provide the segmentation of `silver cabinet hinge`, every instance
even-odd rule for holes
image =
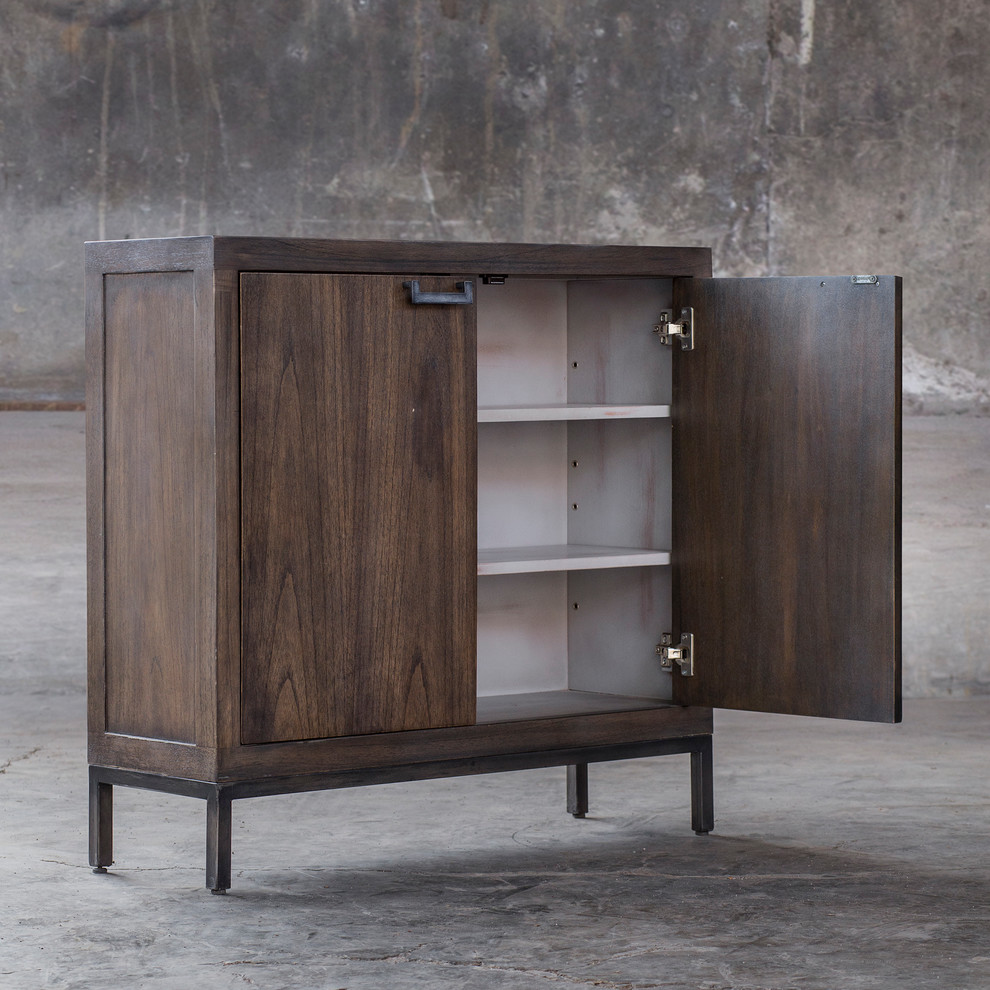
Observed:
[[[871,285],[875,286],[879,284],[879,276],[875,275],[853,275],[850,282],[854,285]]]
[[[682,634],[678,645],[674,647],[672,634],[663,633],[660,644],[656,647],[656,651],[660,658],[661,667],[671,670],[676,663],[682,676],[693,676],[694,668],[694,649],[693,634],[689,633]]]
[[[673,345],[674,339],[679,339],[682,350],[692,350],[694,346],[694,312],[692,307],[683,307],[680,311],[679,319],[675,322],[673,310],[661,310],[658,324],[654,326],[654,332],[658,334],[661,344]]]

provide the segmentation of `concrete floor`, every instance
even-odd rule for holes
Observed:
[[[86,864],[81,416],[2,413],[0,429],[0,989],[93,988],[321,988],[677,988],[681,990],[843,990],[990,987],[990,775],[987,771],[988,697],[907,701],[902,726],[879,726],[735,713],[716,715],[716,833],[698,838],[689,829],[687,757],[591,767],[591,816],[580,822],[565,814],[562,769],[243,801],[234,804],[234,889],[222,899],[201,888],[205,805],[196,800],[117,789],[115,868],[108,876],[93,876]],[[905,461],[917,431],[907,421]],[[959,445],[925,443],[929,449],[956,450]]]

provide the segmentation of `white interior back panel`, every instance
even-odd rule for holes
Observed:
[[[478,644],[477,694],[481,696],[560,690],[567,688],[567,576],[564,572],[480,577],[478,581]]]
[[[562,280],[510,279],[503,285],[477,284],[477,318],[478,406],[522,406],[567,403],[567,282]]]
[[[567,424],[562,422],[546,423],[487,423],[478,425],[478,546],[483,549],[504,547],[537,546],[567,543]]]

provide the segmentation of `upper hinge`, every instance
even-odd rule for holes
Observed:
[[[682,676],[693,676],[694,670],[694,649],[693,634],[689,633],[682,634],[678,645],[674,647],[672,633],[663,633],[660,644],[656,647],[656,651],[660,658],[661,668],[672,669],[675,663],[679,668]]]
[[[691,350],[694,346],[694,314],[693,307],[683,307],[680,311],[679,321],[674,321],[673,310],[664,310],[660,312],[659,322],[654,328],[654,332],[658,334],[661,343],[672,345],[675,338],[679,339],[682,350]]]

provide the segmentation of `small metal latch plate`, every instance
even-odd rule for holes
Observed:
[[[854,275],[850,277],[853,285],[877,285],[879,282],[879,275]]]
[[[679,320],[675,322],[673,310],[664,310],[660,313],[659,322],[654,328],[654,332],[658,334],[661,343],[672,345],[675,338],[679,339],[683,350],[692,350],[694,345],[694,315],[692,307],[683,307],[680,312]]]
[[[693,676],[694,656],[693,634],[689,633],[681,634],[679,645],[673,646],[673,636],[668,633],[663,633],[660,644],[656,647],[656,651],[660,658],[661,667],[671,670],[676,663],[682,676]]]

